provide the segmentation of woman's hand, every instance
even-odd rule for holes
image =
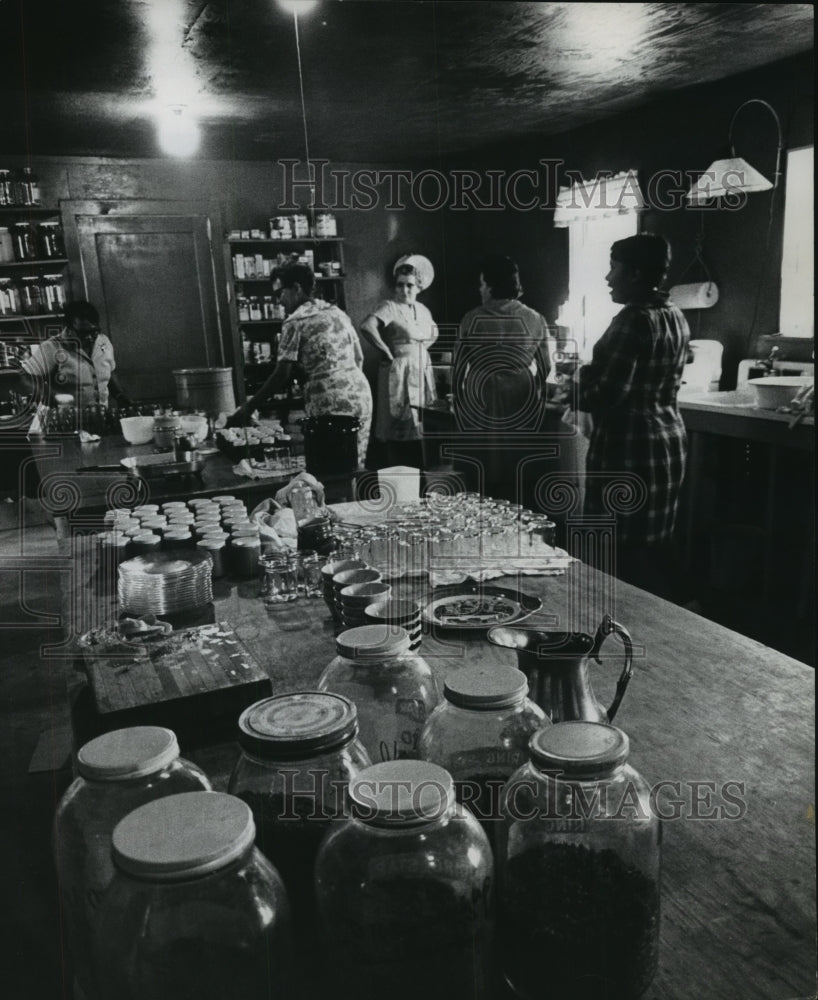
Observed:
[[[229,428],[232,427],[240,427],[246,425],[246,411],[243,407],[239,407],[227,420],[225,426]]]

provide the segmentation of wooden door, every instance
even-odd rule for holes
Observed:
[[[102,330],[113,341],[118,375],[127,393],[135,400],[176,400],[174,368],[233,366],[232,347],[225,336],[227,307],[223,282],[216,279],[212,232],[222,233],[221,209],[212,203],[167,201],[68,201],[61,204],[75,298],[85,297],[99,309]]]

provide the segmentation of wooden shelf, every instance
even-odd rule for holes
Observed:
[[[261,238],[257,237],[251,237],[249,238],[229,238],[225,241],[230,245],[239,244],[249,244],[247,243],[270,245],[278,245],[296,243],[309,243],[326,244],[339,243],[344,241],[345,237],[297,237],[282,239]]]
[[[0,208],[0,213],[19,214],[33,214],[56,215],[60,215],[60,209],[43,206],[13,205],[2,205]]]
[[[48,319],[52,319],[56,321],[61,321],[61,313],[39,313],[37,314],[20,314],[0,316],[0,323],[26,321]]]
[[[40,259],[24,261],[0,262],[0,268],[16,268],[33,267],[54,266],[58,265],[62,267],[68,263],[68,258],[48,258],[44,259]]]

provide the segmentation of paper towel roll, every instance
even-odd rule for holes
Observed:
[[[670,289],[670,300],[681,310],[711,308],[718,300],[719,294],[717,285],[713,282],[696,283],[676,285]]]

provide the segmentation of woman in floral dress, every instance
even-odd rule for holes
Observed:
[[[281,284],[280,298],[288,318],[284,323],[279,343],[276,368],[255,395],[231,417],[230,424],[240,423],[271,396],[286,389],[291,380],[293,365],[299,363],[305,374],[304,394],[306,415],[310,418],[336,416],[356,417],[360,424],[357,443],[358,467],[363,468],[369,439],[372,411],[371,390],[362,370],[363,354],[358,336],[349,317],[335,305],[313,297],[316,277],[307,265],[293,264],[283,269],[278,276]]]

